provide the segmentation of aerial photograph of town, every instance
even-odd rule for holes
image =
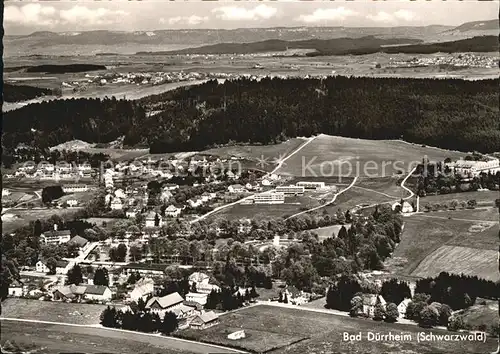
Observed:
[[[1,198],[0,353],[47,354],[57,353],[170,354],[500,354],[500,211],[499,2],[490,1],[350,1],[346,2],[298,1],[46,1],[4,1]]]

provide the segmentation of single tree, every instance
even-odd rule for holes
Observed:
[[[395,322],[398,320],[399,316],[399,312],[396,304],[392,303],[387,303],[386,307],[385,316],[385,321],[388,322]]]

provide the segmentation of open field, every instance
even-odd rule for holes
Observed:
[[[462,201],[472,200],[476,200],[479,206],[494,206],[495,199],[499,198],[499,191],[491,191],[480,191],[457,193],[443,194],[435,195],[431,195],[424,197],[420,199],[420,205],[422,206],[427,203],[431,204],[438,203],[448,203],[453,200]]]
[[[489,326],[497,322],[498,320],[498,302],[496,301],[478,298],[475,304],[469,308],[457,311],[456,313],[464,315],[464,321],[468,324],[474,326],[478,326],[483,324]],[[484,304],[482,304],[484,300]]]
[[[361,190],[369,190],[384,195],[388,197],[393,197],[393,199],[398,199],[403,198],[409,196],[409,192],[401,187],[401,183],[405,175],[400,176],[385,177],[375,178],[359,178],[353,188]]]
[[[450,246],[444,245],[425,258],[411,274],[412,276],[421,277],[437,277],[441,272],[458,273],[462,273],[466,275],[475,275],[488,280],[496,281],[500,279],[497,262],[498,255],[498,251],[488,250],[479,250],[474,248],[455,246]]]
[[[53,208],[49,209],[45,208],[21,209],[9,209],[6,213],[2,215],[2,232],[11,232],[20,227],[28,225],[32,221],[46,219],[53,215],[58,215],[64,218],[64,217],[69,216],[74,213],[81,208],[76,206],[76,208],[66,209]]]
[[[14,298],[10,298],[2,302],[2,317],[40,320],[78,324],[98,324],[100,314],[106,307],[105,305],[91,304],[77,304],[58,302],[54,302]]]
[[[333,177],[340,176],[381,177],[392,176],[400,170],[400,174],[405,175],[426,156],[433,161],[441,161],[448,157],[455,159],[463,157],[464,153],[451,151],[393,140],[370,140],[349,138],[320,134],[315,140],[287,161],[285,165],[276,172],[296,176],[329,176]]]
[[[391,198],[382,194],[372,191],[361,189],[351,188],[351,189],[339,195],[333,204],[329,205],[324,208],[326,210],[331,214],[337,212],[340,208],[343,212],[359,207],[364,207],[369,205],[378,204],[382,204],[392,202],[396,200],[396,198]]]
[[[199,343],[185,342],[159,335],[150,335],[127,331],[119,331],[97,327],[79,327],[53,324],[18,322],[1,320],[2,344],[8,340],[17,344],[24,348],[41,349],[35,353],[111,353],[115,354],[132,353],[154,353],[187,354],[195,353],[199,354],[222,353],[228,353],[235,352],[229,349],[212,347]]]
[[[492,267],[496,266],[496,259],[498,243],[498,224],[492,221],[482,221],[472,215],[468,218],[460,219],[453,216],[449,219],[448,214],[460,213],[464,218],[469,210],[451,212],[435,213],[428,213],[413,215],[405,219],[404,229],[401,241],[396,248],[392,258],[388,261],[387,268],[398,274],[405,275],[413,275],[418,276],[414,272],[419,266],[423,262],[442,246],[456,246],[467,248],[467,252],[454,255],[459,257],[455,262],[449,262],[453,269],[447,270],[457,273],[466,272],[468,268],[467,262],[471,256],[477,255],[477,260],[484,255],[488,254]],[[488,272],[494,275],[498,275],[497,271],[492,272],[486,268],[482,270],[477,268],[477,276],[488,276]],[[436,271],[440,270],[444,270],[444,266],[435,265]],[[495,255],[487,253],[494,251]],[[480,210],[471,210],[472,213]]]
[[[308,205],[286,204],[277,204],[273,205],[265,204],[252,204],[246,205],[238,204],[224,209],[219,212],[212,215],[212,218],[222,217],[233,220],[244,218],[266,217],[277,218],[289,216],[299,212],[302,207],[306,207]]]
[[[270,352],[275,353],[349,353],[434,353],[454,353],[458,352],[477,353],[489,352],[496,347],[496,340],[488,339],[487,343],[467,342],[449,342],[441,341],[429,343],[418,343],[416,338],[417,332],[425,331],[417,326],[407,325],[379,323],[375,324],[372,320],[366,320],[315,312],[262,305],[258,305],[221,316],[221,324],[203,331],[194,331],[190,330],[181,332],[184,336],[209,341],[215,343],[226,343],[256,351],[270,350],[274,346],[281,346]],[[367,331],[375,331],[381,334],[399,334],[403,332],[412,336],[411,340],[404,342],[388,341],[370,342],[365,339],[361,342],[344,342],[342,336],[344,331],[354,335],[362,331],[364,338]],[[227,340],[227,334],[242,329],[247,333],[247,338],[236,341]],[[298,340],[296,344],[289,345],[290,340]],[[435,329],[434,334],[447,333]]]
[[[304,139],[294,138],[280,144],[268,145],[237,145],[211,149],[200,152],[202,154],[207,154],[217,156],[223,158],[237,157],[238,158],[246,158],[251,160],[262,159],[260,158],[266,159],[269,164],[275,164],[273,159],[278,159],[287,155],[295,150],[306,141]]]

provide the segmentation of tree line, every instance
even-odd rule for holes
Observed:
[[[193,151],[231,142],[268,144],[283,141],[290,137],[309,136],[320,133],[368,139],[400,139],[456,150],[494,152],[500,144],[500,131],[497,116],[497,94],[498,80],[469,81],[449,79],[363,78],[337,76],[323,79],[265,78],[259,81],[248,79],[228,80],[221,84],[213,80],[198,86],[147,97],[137,101],[109,99],[83,99],[60,100],[32,104],[4,114],[3,136],[4,154],[8,154],[21,143],[43,147],[53,146],[72,139],[79,139],[89,142],[110,142],[123,135],[125,146],[149,146],[151,152]],[[159,112],[148,116],[145,111],[153,109]]]

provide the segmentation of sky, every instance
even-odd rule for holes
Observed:
[[[218,1],[202,2],[194,0],[180,1],[154,0],[132,1],[123,0],[103,1],[11,1],[5,0],[4,5],[4,29],[6,35],[27,34],[37,31],[48,31],[61,32],[94,30],[147,31],[165,29],[191,29],[214,28],[222,29],[266,27],[327,26],[368,27],[412,26],[432,25],[436,24],[456,26],[465,22],[487,20],[498,18],[499,1],[454,0],[442,1],[407,1],[397,0],[379,1],[367,0],[345,1],[252,1]]]

